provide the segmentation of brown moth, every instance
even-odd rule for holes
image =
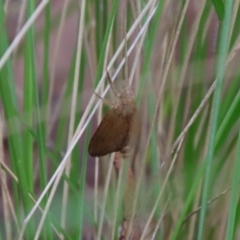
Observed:
[[[108,74],[108,78],[111,88],[116,96],[118,101],[113,102],[111,108],[101,122],[96,131],[92,137],[88,147],[88,151],[91,156],[103,156],[113,152],[118,152],[125,153],[132,149],[136,144],[138,140],[140,131],[140,121],[138,111],[136,107],[135,100],[132,92],[130,88],[126,88],[123,92],[117,93],[113,86]]]

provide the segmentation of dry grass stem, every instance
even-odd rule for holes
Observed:
[[[49,89],[48,96],[49,102],[47,110],[47,119],[49,119],[48,123],[49,121],[50,126],[48,129],[48,135],[49,135],[51,131],[53,126],[56,119],[50,113],[52,112],[51,105],[53,97],[53,92],[55,85],[55,77],[57,62],[60,51],[61,53],[60,47],[60,43],[63,35],[63,31],[64,23],[66,20],[66,15],[69,3],[69,0],[65,0],[63,6],[63,8],[60,19],[59,28],[57,34],[55,46],[54,48],[52,62],[50,70]]]
[[[21,30],[15,38],[4,54],[0,60],[0,69],[2,69],[2,68],[11,55],[27,32],[37,18],[44,9],[47,4],[48,4],[49,0],[42,0],[38,6],[35,11],[29,19],[25,24]]]
[[[103,199],[100,218],[98,224],[99,224],[98,227],[97,236],[97,240],[100,240],[101,238],[103,223],[105,212],[106,203],[107,199],[107,195],[109,186],[110,180],[113,164],[114,158],[114,154],[112,154],[109,162],[107,175],[106,178],[104,189]]]
[[[215,201],[230,191],[232,189],[231,187],[229,188],[218,195],[212,199],[208,201],[208,205]],[[191,212],[191,213],[186,216],[183,222],[184,223],[190,219],[188,218],[190,218],[201,210],[201,206],[199,207]]]
[[[187,9],[188,3],[186,0],[182,14],[178,23],[178,27],[177,28],[176,33],[174,36],[173,44],[172,44],[169,56],[167,60],[166,67],[165,65],[163,79],[161,85],[158,95],[156,105],[155,110],[148,135],[147,134],[147,139],[145,151],[143,159],[141,162],[140,174],[139,175],[138,182],[135,193],[135,201],[133,205],[133,213],[130,222],[130,232],[133,222],[134,216],[136,209],[138,196],[140,188],[140,184],[143,176],[144,170],[144,161],[146,157],[147,151],[147,147],[149,146],[150,138],[150,137],[156,117],[157,113],[158,105],[159,107],[162,97],[162,95],[165,84],[167,78],[168,72],[175,48],[180,31],[185,14]],[[145,235],[142,235],[142,239],[143,237]]]
[[[159,195],[158,195],[153,208],[150,214],[147,222],[145,226],[140,240],[144,240],[145,235],[149,226],[151,222],[155,212],[159,204],[159,202],[162,196],[164,190],[168,181],[170,175],[173,169],[175,163],[177,159],[177,157],[182,145],[183,139],[182,140],[179,144],[175,154],[168,171],[161,188]]]
[[[79,19],[79,23],[77,45],[76,63],[75,66],[74,79],[72,93],[71,110],[70,115],[70,119],[68,135],[68,144],[70,144],[74,133],[75,117],[77,108],[77,104],[78,88],[79,82],[80,68],[82,49],[83,35],[84,25],[85,9],[86,1],[84,0],[82,1],[81,2],[81,11]],[[64,181],[63,198],[62,207],[61,224],[64,228],[66,225],[66,220],[67,202],[68,198],[69,184],[65,182]],[[65,172],[66,176],[69,177],[71,166],[71,157],[70,155],[67,161]],[[63,235],[61,239],[64,239]],[[64,7],[67,7],[67,3],[66,6]]]

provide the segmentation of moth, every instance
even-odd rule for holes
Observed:
[[[117,100],[110,105],[112,105],[109,111],[105,116],[98,127],[96,131],[92,137],[89,144],[88,151],[91,156],[98,157],[106,155],[113,152],[120,152],[124,154],[128,153],[135,147],[139,137],[140,131],[140,118],[139,113],[137,109],[134,96],[130,88],[128,87],[123,91],[119,93],[115,90],[110,77],[108,73],[107,74],[109,83],[111,88],[113,92],[116,96]]]

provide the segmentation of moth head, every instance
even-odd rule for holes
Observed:
[[[114,101],[113,107],[120,113],[124,116],[131,115],[136,107],[135,103],[135,99],[133,93],[129,87],[122,92],[118,94],[118,99],[115,103]]]

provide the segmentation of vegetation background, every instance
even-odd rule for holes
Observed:
[[[186,0],[182,1],[166,0],[119,1],[102,0],[26,1],[0,0],[0,197],[0,239],[119,239],[119,227],[124,224],[123,219],[129,214],[129,229],[137,225],[141,232],[133,239],[229,239],[240,239],[239,225],[240,219],[239,209],[240,153],[239,122],[240,110],[239,52],[240,42],[239,31],[240,23],[239,0]],[[109,109],[95,96],[94,92],[114,102],[114,94],[108,93],[109,85],[106,79],[106,69],[110,72],[116,88],[121,91],[127,83],[131,85],[136,97],[136,103],[142,118],[142,131],[133,184],[129,179],[128,172],[130,160],[123,160],[118,178],[113,166],[114,154],[97,159],[90,157],[87,150],[89,141],[98,124]]]

